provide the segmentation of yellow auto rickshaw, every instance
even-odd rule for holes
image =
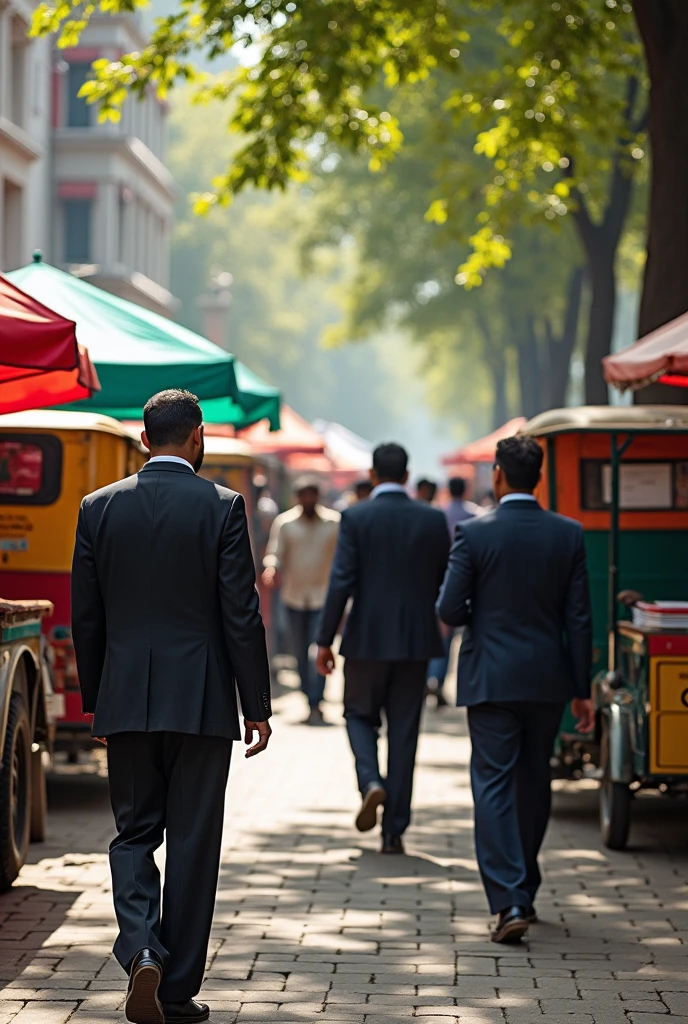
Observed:
[[[0,416],[0,592],[5,599],[33,599],[37,595],[53,603],[53,615],[44,617],[43,626],[51,644],[57,725],[55,749],[66,749],[72,760],[77,760],[79,749],[91,748],[90,720],[83,715],[70,628],[70,575],[76,525],[81,499],[91,491],[137,471],[146,462],[143,448],[117,420],[95,414],[51,410],[26,412]]]

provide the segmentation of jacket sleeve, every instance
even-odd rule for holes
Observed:
[[[220,546],[218,578],[225,637],[238,689],[243,715],[248,721],[266,721],[271,715],[270,678],[265,633],[259,605],[259,599],[255,584],[255,570],[248,530],[244,499],[238,494],[233,501],[224,528]]]
[[[572,570],[567,593],[564,614],[564,624],[576,698],[589,698],[591,690],[591,681],[593,657],[592,622],[591,605],[583,531],[579,528]]]
[[[438,616],[447,625],[456,627],[466,625],[470,617],[470,601],[473,593],[474,571],[467,542],[461,524],[456,527],[455,539],[449,555],[449,563],[436,606]]]
[[[332,645],[344,613],[348,599],[354,594],[358,578],[358,557],[355,531],[349,516],[344,512],[341,518],[336,549],[331,571],[328,592],[319,623],[316,640],[317,646],[328,647]]]
[[[85,508],[82,502],[78,519],[71,577],[71,610],[72,632],[84,713],[94,714],[104,665],[107,641],[105,610],[95,562],[92,540],[86,520]]]

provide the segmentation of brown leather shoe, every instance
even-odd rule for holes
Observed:
[[[367,787],[363,797],[362,804],[359,812],[356,818],[355,823],[357,830],[363,832],[372,830],[377,825],[377,815],[378,807],[384,804],[386,797],[386,792],[383,786],[379,783],[372,783]]]
[[[130,966],[129,983],[125,1005],[125,1018],[133,1024],[164,1024],[165,1019],[158,995],[158,991],[162,978],[162,963],[157,953],[153,950],[145,948],[137,953]]]

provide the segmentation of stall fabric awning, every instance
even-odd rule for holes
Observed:
[[[304,453],[321,455],[325,449],[324,439],[312,426],[288,405],[283,405],[281,411],[281,429],[270,432],[264,423],[258,423],[241,432],[241,437],[250,444],[254,451],[261,454],[273,454],[281,457],[297,453]]]
[[[339,423],[322,420],[316,420],[313,425],[323,436],[325,443],[325,452],[337,468],[354,473],[359,476],[364,475],[372,467],[372,457],[373,445],[368,441]]]
[[[464,463],[488,463],[493,462],[497,443],[504,439],[515,435],[527,422],[525,417],[518,417],[507,422],[504,426],[482,438],[469,443],[456,451],[443,457],[441,461],[444,466],[452,466]]]
[[[266,384],[239,363],[235,357],[189,329],[133,303],[120,298],[40,261],[8,274],[10,280],[36,299],[75,323],[80,342],[87,346],[100,378],[101,390],[97,396],[79,403],[73,408],[109,415],[121,420],[140,419],[142,407],[152,394],[167,388],[185,388],[200,397],[206,422],[228,423],[241,428],[266,417],[273,429],[279,427],[280,394],[278,389]]]
[[[654,331],[622,351],[602,359],[605,380],[621,390],[636,390],[658,381],[665,384],[688,387],[688,312]]]
[[[98,376],[87,351],[77,341],[75,324],[34,299],[4,277],[0,276],[0,414],[68,403],[92,396],[99,388]]]

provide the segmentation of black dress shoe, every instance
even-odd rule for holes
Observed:
[[[129,982],[125,1006],[125,1018],[133,1024],[164,1024],[164,1014],[158,995],[158,991],[162,978],[162,961],[154,950],[144,948],[137,953],[131,963],[129,971]]]
[[[196,1022],[208,1020],[210,1011],[207,1004],[197,1002],[194,1000],[190,1000],[186,1003],[167,1003],[163,1004],[164,1017],[165,1024],[192,1024]]]
[[[358,831],[363,832],[372,830],[377,825],[377,813],[378,807],[385,803],[386,796],[386,792],[381,783],[376,782],[368,785],[363,795],[361,808],[356,818],[355,824]]]
[[[518,906],[514,906],[502,910],[499,914],[497,925],[491,936],[492,942],[507,944],[514,944],[519,942],[528,929],[529,924],[526,909]]]
[[[405,852],[401,836],[383,833],[382,840],[381,853],[386,854],[402,854]]]
[[[529,924],[534,924],[539,922],[538,914],[534,906],[532,903],[526,912],[526,918]]]

